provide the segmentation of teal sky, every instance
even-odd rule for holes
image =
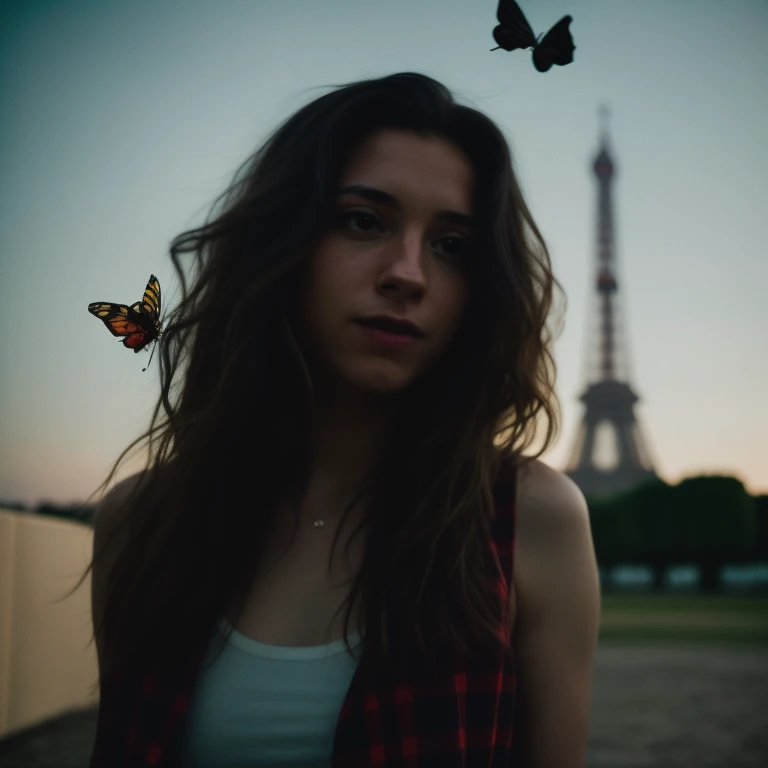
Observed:
[[[137,302],[151,272],[161,280],[166,308],[181,296],[166,248],[175,235],[202,222],[209,205],[228,184],[236,167],[281,120],[337,83],[413,70],[441,80],[462,101],[489,114],[509,138],[524,191],[568,298],[565,328],[555,347],[563,421],[559,440],[542,459],[563,469],[582,414],[581,403],[595,252],[596,186],[590,169],[599,136],[598,106],[610,105],[609,137],[617,169],[614,190],[618,271],[634,388],[642,399],[636,411],[661,476],[670,483],[695,473],[728,473],[741,478],[752,493],[768,493],[768,249],[764,232],[768,215],[768,1],[754,0],[519,0],[537,34],[568,13],[577,50],[573,64],[542,74],[533,69],[529,52],[490,52],[497,0],[260,0],[256,2],[6,2],[0,14],[0,255],[0,499],[82,501],[94,490],[122,449],[146,427],[159,387],[158,359],[126,351],[85,308],[92,301]],[[120,477],[139,467],[127,462]]]

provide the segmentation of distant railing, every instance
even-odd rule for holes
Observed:
[[[67,711],[97,705],[98,692],[91,696],[88,690],[99,679],[95,644],[92,639],[92,622],[90,600],[90,573],[76,592],[64,600],[65,593],[72,589],[90,561],[93,543],[93,533],[91,527],[64,519],[0,508],[0,739]]]
[[[720,592],[731,594],[768,594],[768,562],[753,562],[755,563],[724,565],[719,572]],[[654,579],[653,567],[640,565],[617,565],[612,567],[599,567],[602,588],[618,591],[643,591],[652,589]],[[695,592],[699,590],[701,579],[701,570],[694,564],[680,564],[666,568],[663,587],[665,592]]]

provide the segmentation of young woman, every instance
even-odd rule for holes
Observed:
[[[556,435],[558,416],[548,322],[555,282],[546,248],[522,197],[502,131],[481,112],[455,103],[446,87],[425,75],[405,73],[338,86],[288,118],[244,166],[205,226],[175,238],[170,254],[183,286],[183,299],[167,320],[160,345],[162,392],[146,437],[160,436],[143,472],[118,484],[99,504],[95,516],[92,600],[100,675],[100,716],[91,765],[280,766],[510,766],[575,768],[585,761],[592,668],[600,611],[599,582],[585,499],[569,479],[537,460]],[[178,255],[195,253],[197,271],[189,294]],[[527,456],[540,416],[547,422],[542,449]],[[179,392],[174,402],[168,396],[175,376]],[[161,401],[168,418],[156,427]]]

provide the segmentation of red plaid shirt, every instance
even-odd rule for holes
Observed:
[[[436,679],[418,664],[409,664],[396,681],[384,686],[364,686],[358,674],[354,675],[339,714],[333,743],[332,768],[361,768],[369,766],[397,766],[403,768],[507,768],[520,765],[515,753],[514,731],[519,719],[515,707],[516,678],[513,664],[500,654],[479,664],[454,656],[453,667]],[[161,674],[126,675],[108,690],[102,690],[95,745],[89,768],[138,768],[175,765],[173,745],[179,737],[200,666],[205,656],[207,641],[196,645],[189,655]],[[495,487],[496,515],[492,523],[492,548],[501,566],[496,588],[505,597],[498,634],[510,643],[508,607],[513,565],[515,517],[515,480]]]

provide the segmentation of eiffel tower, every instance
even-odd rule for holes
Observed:
[[[630,385],[629,363],[620,308],[614,245],[615,241],[611,191],[615,168],[609,149],[606,124],[608,115],[607,108],[601,107],[602,128],[600,146],[592,167],[597,181],[598,193],[597,251],[594,302],[590,317],[594,325],[588,332],[587,385],[579,400],[585,404],[585,412],[565,472],[580,488],[585,495],[606,495],[631,488],[656,476],[649,451],[634,413],[634,406],[640,400]]]

